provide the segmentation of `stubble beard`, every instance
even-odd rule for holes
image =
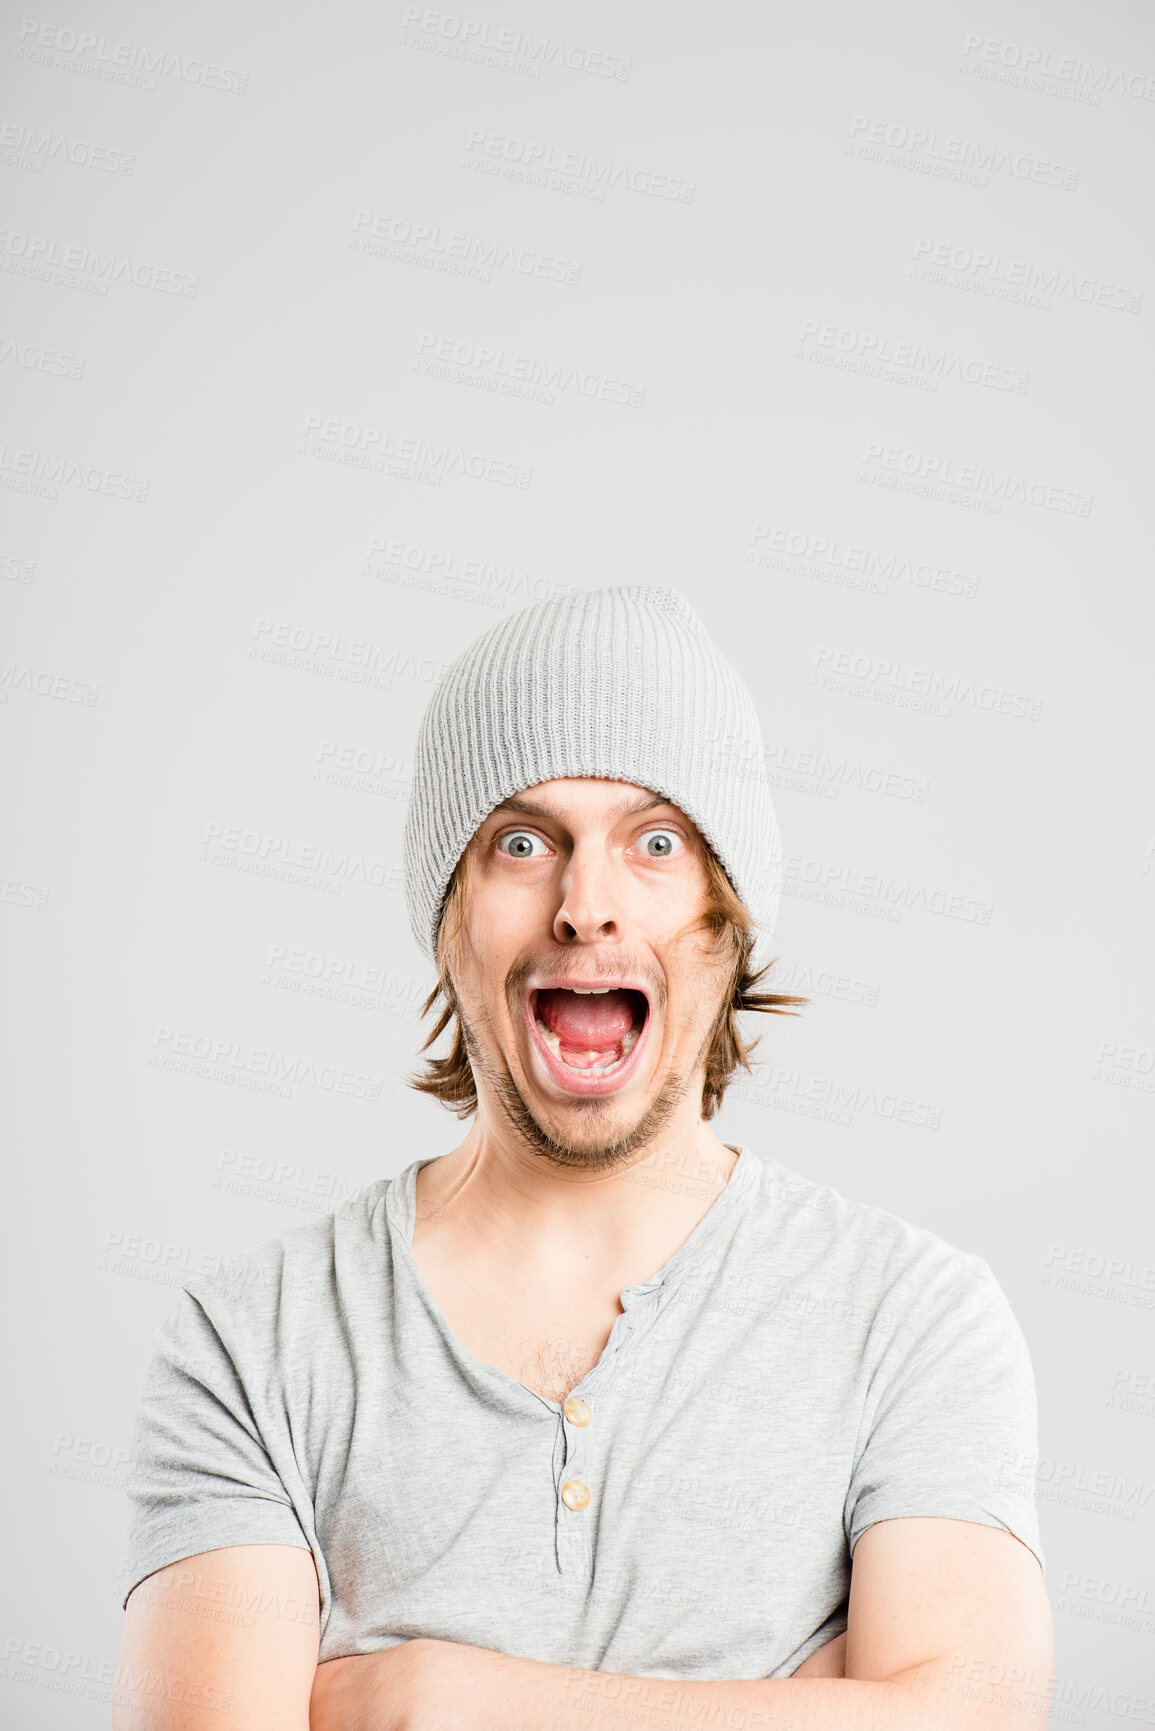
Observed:
[[[682,1078],[672,1073],[666,1076],[654,1098],[631,1127],[612,1129],[615,1096],[573,1097],[589,1135],[583,1140],[572,1140],[547,1127],[536,1115],[517,1085],[497,1041],[492,1016],[486,1006],[476,1012],[476,1023],[469,1022],[458,998],[457,1013],[476,1080],[484,1078],[499,1101],[507,1120],[531,1150],[560,1168],[601,1172],[620,1166],[653,1141],[667,1125],[694,1082],[700,1082],[700,1070],[716,1024],[712,1020]],[[497,1064],[491,1062],[477,1033],[481,1025],[489,1035],[488,1048],[499,1056]]]

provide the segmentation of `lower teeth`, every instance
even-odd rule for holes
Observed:
[[[546,1026],[539,1018],[535,1018],[537,1026],[545,1042],[553,1053],[575,1073],[588,1076],[602,1076],[612,1073],[623,1064],[633,1048],[639,1036],[640,1030],[631,1028],[623,1036],[621,1042],[621,1055],[606,1065],[586,1067],[569,1064],[561,1055],[561,1045],[560,1036]]]

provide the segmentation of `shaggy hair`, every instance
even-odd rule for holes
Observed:
[[[714,955],[730,961],[730,987],[707,1049],[701,1105],[702,1119],[712,1119],[739,1067],[752,1074],[750,1059],[762,1036],[747,1041],[737,1020],[741,1012],[798,1014],[793,1007],[807,1004],[808,997],[759,990],[764,977],[776,963],[777,957],[755,972],[748,967],[755,937],[749,913],[734,891],[714,851],[706,844],[705,861],[709,899],[699,927],[712,934]],[[449,968],[464,918],[471,849],[467,847],[458,861],[446,892],[437,940],[438,982],[420,1010],[424,1019],[442,998],[445,1002],[432,1031],[419,1050],[426,1051],[452,1022],[452,1046],[448,1056],[427,1058],[424,1069],[407,1078],[408,1085],[435,1098],[462,1119],[476,1111],[477,1092]]]

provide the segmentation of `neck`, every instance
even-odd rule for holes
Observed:
[[[650,1140],[608,1167],[593,1154],[586,1162],[568,1157],[560,1164],[526,1141],[504,1114],[493,1114],[483,1097],[473,1126],[457,1149],[418,1171],[417,1209],[427,1231],[445,1229],[469,1244],[486,1245],[497,1255],[525,1257],[542,1268],[601,1267],[608,1270],[628,1262],[660,1267],[708,1210],[729,1181],[737,1157],[700,1118],[680,1123],[677,1116]]]

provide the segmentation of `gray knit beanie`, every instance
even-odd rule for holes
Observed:
[[[595,777],[638,784],[677,804],[710,843],[758,928],[752,965],[762,966],[777,912],[781,880],[781,845],[765,773],[761,732],[752,697],[737,673],[711,641],[686,596],[672,588],[633,585],[579,592],[527,607],[495,624],[462,653],[437,684],[419,727],[404,838],[404,880],[411,928],[422,950],[433,960],[444,897],[455,865],[481,822],[504,798],[540,782],[567,777]]]

